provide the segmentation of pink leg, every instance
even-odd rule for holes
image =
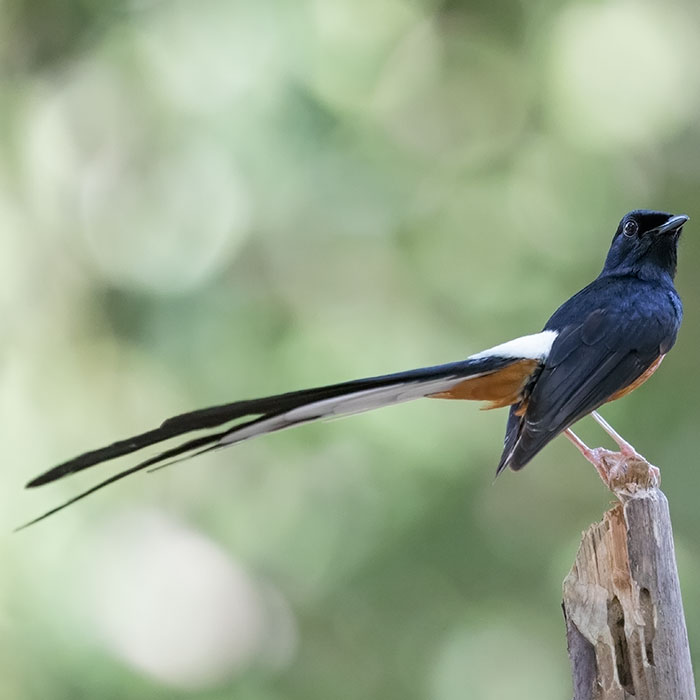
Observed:
[[[623,439],[601,415],[597,411],[593,411],[591,415],[594,419],[613,440],[619,447],[622,454],[627,457],[635,457],[641,459],[643,459],[630,443]]]
[[[589,461],[596,469],[600,477],[605,484],[609,487],[609,476],[608,471],[601,457],[601,448],[591,449],[568,427],[563,433],[581,453],[587,461]]]
[[[652,483],[657,486],[660,482],[660,469],[648,463],[646,459],[642,456],[611,427],[595,410],[592,414],[594,418],[620,447],[620,453],[615,453],[601,447],[591,449],[569,429],[565,430],[564,434],[589,462],[593,464],[602,480],[609,488],[613,488],[612,478],[617,483],[627,472],[628,459],[644,463],[653,478]]]

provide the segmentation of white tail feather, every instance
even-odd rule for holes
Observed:
[[[220,440],[218,444],[222,446],[236,443],[260,435],[284,429],[307,421],[327,419],[360,413],[382,407],[412,400],[450,389],[465,378],[458,376],[423,382],[404,382],[400,384],[361,391],[310,403],[260,421],[239,430],[234,430]],[[473,377],[483,376],[486,372],[473,375]]]

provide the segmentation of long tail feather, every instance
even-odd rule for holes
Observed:
[[[37,517],[16,528],[15,532],[19,531],[41,521],[109,485],[137,472],[169,459],[177,457],[188,458],[217,448],[216,442],[221,438],[225,431],[218,434],[214,434],[191,440],[183,444],[160,453],[153,457],[145,460],[106,479]],[[185,455],[188,451],[190,454]]]
[[[48,470],[30,481],[26,487],[31,488],[43,485],[98,464],[138,451],[144,448],[187,433],[219,426],[243,417],[256,415],[271,417],[299,408],[392,386],[412,386],[441,379],[458,379],[497,369],[513,362],[514,358],[483,358],[477,361],[468,360],[432,367],[281,394],[257,399],[241,401],[197,410],[175,416],[164,421],[160,427],[97,449],[85,452]]]
[[[262,435],[312,421],[357,413],[426,396],[449,398],[445,393],[459,383],[496,373],[525,359],[542,359],[552,343],[551,333],[544,332],[534,336],[527,336],[480,353],[462,361],[287,393],[215,406],[178,415],[166,420],[157,428],[79,455],[50,469],[29,482],[27,487],[36,487],[104,462],[139,451],[144,448],[187,433],[214,428],[247,417],[253,417],[220,431],[185,441],[112,476],[19,528],[26,527],[133,473],[158,465],[165,466],[169,459],[178,461]],[[459,391],[453,398],[483,398],[490,400],[489,396],[462,396]]]

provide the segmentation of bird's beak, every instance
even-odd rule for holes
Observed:
[[[674,232],[681,228],[690,218],[686,215],[674,215],[663,224],[656,229],[659,234],[665,234]]]

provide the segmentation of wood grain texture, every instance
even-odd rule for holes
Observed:
[[[656,484],[656,474],[644,460],[622,458],[618,453],[609,453],[613,473],[612,486],[621,502],[605,513],[602,521],[593,525],[584,533],[575,562],[563,585],[563,604],[574,684],[574,700],[695,700],[696,696],[687,635],[676,565],[668,501]]]

